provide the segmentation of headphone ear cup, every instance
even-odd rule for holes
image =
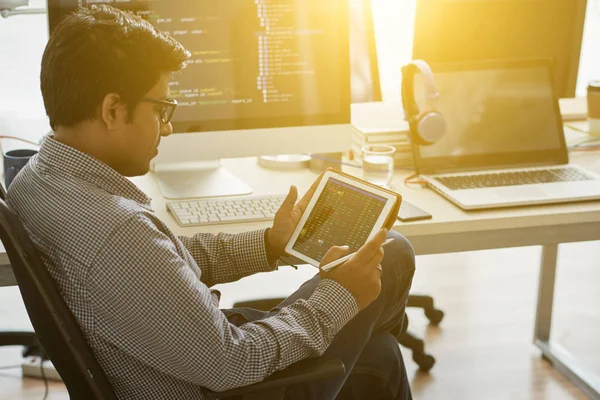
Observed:
[[[442,114],[436,111],[430,111],[425,113],[416,121],[414,130],[416,138],[420,145],[431,145],[440,140],[446,132],[446,122]]]

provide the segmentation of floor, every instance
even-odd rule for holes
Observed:
[[[439,327],[430,327],[420,310],[410,309],[411,330],[426,339],[427,351],[436,356],[437,362],[429,375],[418,372],[409,352],[403,349],[415,399],[522,399],[567,400],[587,398],[542,359],[532,340],[540,247],[522,248],[418,257],[413,292],[434,295],[437,305],[447,313]],[[553,338],[582,360],[600,376],[600,289],[600,262],[597,257],[600,241],[565,245],[560,247],[553,327]],[[296,271],[287,267],[276,273],[249,278],[229,287],[221,287],[224,307],[228,307],[237,299],[285,295],[314,273],[312,267],[305,266]],[[43,381],[36,379],[21,379],[19,369],[0,369],[0,400],[41,400],[44,392]],[[0,329],[26,329],[29,324],[17,291],[12,288],[1,288],[0,293]],[[0,349],[0,367],[20,364],[19,349]],[[60,383],[52,383],[48,399],[68,399],[65,389]]]

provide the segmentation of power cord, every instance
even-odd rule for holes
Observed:
[[[44,357],[40,357],[40,370],[41,376],[44,382],[44,386],[45,390],[42,400],[47,400],[48,394],[49,396],[49,384],[48,379],[45,373],[44,367],[43,365]],[[22,368],[21,367],[20,363],[19,365],[0,366],[0,370],[6,370],[11,369]]]
[[[0,135],[0,139],[12,139],[21,141],[30,144],[38,146],[41,144],[39,142],[35,142],[24,139],[19,137],[6,135]]]
[[[356,168],[363,168],[362,164],[358,163],[347,162],[341,161],[327,157],[318,154],[310,153],[306,153],[303,155],[306,155],[312,158],[325,161],[334,163],[351,167]],[[396,167],[393,169],[398,170],[407,170],[411,171],[414,169],[409,167],[403,168],[398,168]]]
[[[42,378],[44,382],[45,391],[42,400],[46,400],[48,396],[49,392],[49,385],[48,380],[46,376],[43,364],[44,360],[44,357],[40,357],[40,369]]]
[[[589,130],[583,129],[579,127],[575,124],[565,124],[565,126],[572,130],[579,132],[588,134],[591,132],[587,131]]]
[[[409,176],[404,179],[404,184],[408,186],[408,185],[413,184],[422,186],[427,185],[427,182],[419,178],[419,174],[417,173],[413,173],[413,174]]]
[[[595,151],[600,149],[600,138],[592,138],[576,144],[570,147],[569,150],[572,151]]]
[[[282,264],[282,266],[289,266],[295,269],[296,270],[298,270],[298,266],[293,264],[286,261],[281,258],[278,258],[278,263],[281,262]]]
[[[362,165],[353,163],[345,162],[334,159],[320,155],[319,155],[312,153],[308,153],[304,155],[306,155],[312,158],[320,160],[334,163],[338,164],[352,167],[357,168],[362,168]]]

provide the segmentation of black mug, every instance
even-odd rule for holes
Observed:
[[[4,169],[5,185],[6,189],[7,189],[20,170],[28,163],[31,157],[38,153],[38,151],[29,149],[21,149],[17,150],[13,150],[9,151],[4,154]]]

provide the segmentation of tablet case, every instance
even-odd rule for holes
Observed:
[[[396,196],[397,200],[392,208],[384,225],[390,232],[393,226],[397,219],[400,208],[402,201],[402,197],[400,194],[390,190],[361,179],[349,174],[344,173],[337,169],[332,168],[328,168],[321,174],[315,184],[316,186],[321,179],[322,179],[325,172],[330,171],[350,179],[385,192]]]

